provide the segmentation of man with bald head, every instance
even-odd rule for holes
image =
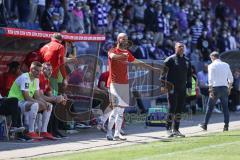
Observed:
[[[129,93],[128,72],[128,63],[131,62],[139,64],[144,66],[149,69],[154,69],[159,70],[156,68],[152,67],[149,65],[139,60],[135,59],[135,57],[128,51],[128,47],[129,43],[128,40],[128,36],[124,33],[120,33],[117,37],[117,44],[115,48],[111,49],[108,53],[109,75],[109,77],[107,83],[107,87],[109,87],[110,99],[113,109],[109,117],[107,136],[106,136],[108,140],[126,140],[126,138],[121,135],[120,132],[122,124],[123,118],[124,108],[129,106]],[[113,138],[112,134],[112,130],[114,123],[115,121],[115,133]]]
[[[178,41],[175,45],[175,54],[172,55],[165,59],[164,64],[168,70],[169,71],[164,73],[163,79],[173,84],[174,88],[171,92],[170,90],[168,94],[168,99],[169,111],[166,129],[169,137],[184,137],[186,136],[179,132],[179,128],[180,124],[181,116],[182,111],[185,105],[186,92],[192,93],[191,92],[192,85],[191,78],[191,65],[189,60],[185,57],[184,52],[184,44]]]

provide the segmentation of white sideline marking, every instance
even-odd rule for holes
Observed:
[[[182,154],[196,152],[204,150],[211,148],[213,148],[224,147],[228,145],[232,145],[235,144],[240,145],[240,141],[236,141],[236,142],[223,143],[215,145],[212,145],[201,147],[196,148],[182,151],[177,151],[169,153],[162,154],[158,155],[149,156],[147,157],[134,159],[137,160],[145,160],[154,159],[158,158],[159,159],[163,157],[164,156],[170,156],[178,154]]]

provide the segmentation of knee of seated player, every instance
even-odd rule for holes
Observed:
[[[31,106],[30,110],[33,112],[37,113],[39,109],[39,104],[37,103],[33,103]]]
[[[31,110],[31,106],[36,102],[27,101],[25,105],[25,112],[27,112]]]
[[[48,108],[47,103],[44,103],[40,101],[39,103],[38,101],[39,105],[39,111],[42,111],[47,110],[47,106]]]

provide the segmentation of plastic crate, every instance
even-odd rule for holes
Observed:
[[[167,122],[168,108],[165,106],[162,106],[158,107],[152,107],[148,109],[148,113],[146,119],[146,126],[151,126],[162,127],[166,127]]]

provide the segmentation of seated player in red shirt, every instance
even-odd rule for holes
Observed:
[[[39,77],[40,84],[40,92],[43,99],[48,102],[53,104],[62,103],[63,105],[66,104],[66,97],[65,97],[61,95],[57,96],[53,96],[49,78],[51,77],[52,71],[52,67],[50,63],[46,62],[42,64],[42,71]],[[67,137],[63,135],[58,131],[58,121],[56,118],[55,114],[51,114],[50,120],[48,126],[48,131],[53,134],[54,137],[59,137],[59,138],[63,137]],[[54,105],[53,107],[55,107]],[[54,108],[53,109],[54,111]]]
[[[20,68],[20,64],[16,61],[12,61],[12,62],[8,64],[8,72],[3,73],[0,77],[0,92],[3,97],[6,97],[7,96],[10,89],[12,85],[15,80],[21,73]]]

